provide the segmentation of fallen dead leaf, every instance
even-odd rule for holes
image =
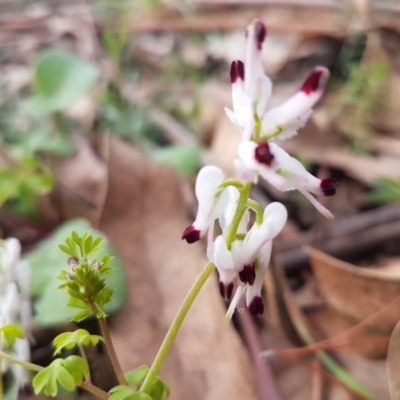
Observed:
[[[391,336],[388,350],[387,361],[387,368],[389,387],[390,394],[391,400],[400,400],[400,376],[399,372],[400,364],[400,322],[398,322]]]
[[[382,309],[398,297],[400,292],[400,278],[398,273],[392,273],[378,269],[370,269],[358,267],[349,263],[342,261],[314,248],[307,246],[304,250],[309,256],[315,276],[321,290],[326,297],[330,305],[342,315],[351,321],[355,322],[359,322]],[[385,335],[390,335],[393,329],[400,317],[400,311],[397,309],[392,309],[380,323],[370,328],[376,332]]]

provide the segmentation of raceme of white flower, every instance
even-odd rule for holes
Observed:
[[[0,247],[0,326],[8,324],[17,324],[23,327],[29,337],[32,316],[30,298],[29,292],[31,276],[31,269],[29,263],[20,259],[21,253],[21,243],[15,238],[5,239]],[[28,387],[30,381],[28,371],[17,364],[9,364],[2,360],[2,372],[6,372],[8,368],[12,368],[16,380],[20,388],[24,388]],[[28,340],[17,339],[13,349],[18,359],[25,361],[30,361],[30,348]],[[0,347],[4,350],[4,344],[0,339]]]
[[[261,56],[262,47],[266,34],[266,27],[257,19],[247,28],[246,39],[245,64],[239,60],[232,61],[230,73],[232,88],[233,111],[225,107],[226,114],[241,133],[242,139],[238,149],[238,158],[234,161],[239,180],[224,179],[223,173],[219,168],[212,166],[203,167],[198,174],[195,191],[198,202],[198,211],[194,223],[184,230],[182,236],[189,244],[199,240],[207,233],[207,255],[210,261],[215,264],[219,274],[220,294],[227,300],[232,300],[226,317],[230,319],[241,297],[245,294],[247,306],[252,315],[262,315],[264,308],[261,292],[265,273],[268,267],[271,254],[273,239],[279,234],[287,220],[287,209],[280,203],[275,202],[270,204],[263,210],[260,205],[249,197],[251,185],[258,182],[259,175],[281,191],[298,190],[329,220],[334,216],[313,195],[333,196],[336,191],[337,179],[319,179],[308,172],[300,162],[291,156],[271,140],[276,139],[287,139],[295,135],[306,122],[312,113],[312,108],[322,95],[329,77],[329,71],[323,67],[317,67],[305,81],[299,92],[280,106],[267,110],[267,103],[271,95],[272,87],[271,80],[264,73]],[[214,235],[216,221],[219,225],[221,234]],[[250,224],[249,213],[254,213],[254,223]]]

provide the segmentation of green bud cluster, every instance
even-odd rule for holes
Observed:
[[[89,257],[101,251],[100,245],[103,241],[102,237],[94,238],[91,234],[91,232],[87,232],[81,237],[74,230],[64,244],[59,245],[60,249],[71,257],[68,258],[68,269],[61,271],[58,277],[63,282],[59,289],[68,291],[69,299],[66,305],[81,309],[71,320],[78,322],[86,318],[91,314],[94,314],[96,318],[105,318],[106,314],[104,310],[104,306],[111,301],[114,290],[108,287],[105,281],[104,277],[113,270],[109,263],[114,258],[106,254],[99,259]]]

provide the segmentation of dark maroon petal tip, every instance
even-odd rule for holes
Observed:
[[[274,159],[274,157],[270,150],[268,142],[264,142],[259,144],[255,150],[255,157],[258,162],[262,164],[266,164],[267,166],[271,166],[271,164]]]
[[[336,194],[336,190],[335,186],[338,184],[338,180],[333,178],[329,178],[325,179],[322,179],[320,185],[322,191],[325,196],[332,196]]]
[[[219,284],[219,288],[221,296],[226,300],[230,300],[232,297],[234,285],[233,282],[229,283],[226,287],[224,283],[220,281]]]
[[[193,225],[192,225],[188,227],[187,227],[182,234],[182,240],[186,240],[190,244],[200,240],[200,231],[196,229],[195,229]]]
[[[239,60],[236,60],[231,63],[230,75],[231,81],[232,84],[236,82],[239,77],[243,82],[244,80],[244,66],[243,62]]]
[[[264,42],[267,32],[267,30],[265,26],[261,21],[257,21],[255,24],[255,34],[257,42],[257,49],[260,50],[262,49],[262,43]]]
[[[253,263],[252,265],[245,265],[243,269],[239,272],[239,276],[240,280],[244,283],[247,283],[252,286],[254,284],[255,278],[255,271]]]
[[[253,316],[262,315],[264,311],[264,304],[262,298],[259,296],[255,296],[249,305],[248,308],[250,312]]]
[[[323,89],[326,83],[326,76],[325,69],[321,68],[316,68],[308,77],[303,84],[301,91],[302,91],[307,95],[309,95],[318,90]]]

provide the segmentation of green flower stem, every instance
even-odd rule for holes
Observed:
[[[251,181],[245,184],[240,192],[238,203],[232,222],[229,228],[226,237],[226,241],[227,247],[230,251],[233,241],[235,240],[237,231],[242,218],[245,211],[247,207],[246,207],[251,187]]]
[[[88,366],[88,372],[89,370],[88,377],[86,379],[87,382],[91,382],[90,366],[88,361],[86,353],[84,347],[81,343],[78,343],[79,350],[82,357],[84,359]]]
[[[108,352],[112,365],[117,377],[118,381],[121,385],[128,385],[116,354],[109,330],[106,318],[99,318],[98,320],[102,333]]]
[[[17,359],[10,355],[0,350],[0,359],[5,359],[11,363],[20,365],[26,369],[38,372],[43,371],[44,367],[25,361]],[[87,391],[91,393],[100,399],[104,399],[105,400],[109,398],[109,394],[98,387],[89,382],[83,382],[78,386]]]
[[[216,266],[212,263],[208,263],[196,280],[186,296],[177,313],[167,333],[142,385],[140,389],[141,392],[149,393],[155,380],[157,377],[166,357],[168,354],[178,332],[185,318],[195,299],[203,286],[214,270]]]
[[[243,183],[237,180],[233,179],[228,179],[219,185],[219,187],[223,188],[230,187],[228,186],[236,187],[239,191],[243,189]]]
[[[256,222],[259,226],[263,221],[263,210],[259,203],[254,200],[250,199],[248,199],[247,202],[247,206],[253,210],[256,214]]]

